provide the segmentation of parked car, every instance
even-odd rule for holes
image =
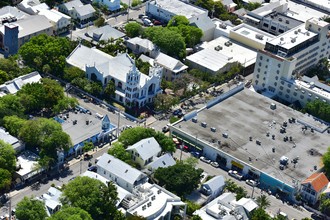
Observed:
[[[162,132],[165,133],[169,131],[170,130],[168,126],[164,126],[162,129]]]
[[[219,164],[217,162],[213,161],[210,163],[213,167],[218,168],[219,166]]]
[[[182,110],[181,109],[177,109],[173,111],[173,115],[179,115],[177,114],[182,113]]]
[[[87,153],[85,154],[84,155],[84,160],[88,160],[94,157],[92,156],[94,155],[91,155]]]
[[[241,180],[243,177],[241,174],[236,171],[230,170],[228,172],[229,175],[239,180]]]
[[[153,23],[155,25],[162,25],[162,22],[158,21],[159,20],[154,20]]]
[[[150,20],[146,18],[147,19],[143,19],[143,24],[146,26],[153,26],[153,24]]]
[[[250,179],[246,180],[246,184],[247,184],[253,187],[257,186],[257,182],[253,180],[248,180]]]
[[[197,157],[195,158],[199,158],[200,157],[200,153],[198,152],[191,152],[192,156]]]
[[[200,160],[204,162],[209,164],[210,162],[211,164],[211,160],[203,156],[199,158],[201,159]]]
[[[97,172],[97,166],[90,166],[88,169],[88,171]]]
[[[180,111],[177,115],[179,119],[180,118],[184,116],[185,115],[181,112]]]

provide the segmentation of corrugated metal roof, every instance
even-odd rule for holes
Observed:
[[[155,139],[156,138],[153,137],[149,138],[143,139],[133,145],[128,147],[126,150],[131,150],[135,149],[143,160],[146,160],[154,156],[156,156],[161,152],[161,148],[158,143]]]

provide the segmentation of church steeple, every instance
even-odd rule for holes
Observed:
[[[109,130],[110,128],[110,123],[111,125],[110,120],[108,116],[109,115],[105,115],[105,116],[102,120],[102,130]]]

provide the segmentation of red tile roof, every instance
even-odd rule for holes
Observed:
[[[329,181],[325,175],[324,173],[315,173],[302,182],[302,184],[305,184],[310,183],[314,189],[315,191],[320,192],[320,190],[324,188],[329,182]]]

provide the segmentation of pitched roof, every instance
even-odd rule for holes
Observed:
[[[311,184],[315,191],[320,192],[329,182],[329,181],[325,175],[324,173],[313,173],[313,174],[301,183],[301,184],[305,184],[309,183]]]
[[[81,16],[83,16],[91,14],[96,12],[94,8],[89,4],[88,4],[75,8],[76,12]]]
[[[110,76],[119,80],[126,83],[126,78],[127,74],[130,70],[134,64],[132,58],[130,58],[128,54],[124,53],[113,57],[95,48],[89,48],[85,46],[79,44],[66,59],[67,63],[73,66],[76,66],[86,72],[85,66],[95,66],[96,69],[103,74],[103,77]],[[142,88],[150,77],[142,73],[141,72],[140,79],[140,85]]]
[[[225,181],[223,176],[220,175],[220,176],[213,177],[213,178],[203,184],[203,186],[208,186],[209,189],[213,191],[213,192],[222,187],[225,185]]]
[[[188,69],[188,66],[185,65],[180,61],[165,54],[160,52],[155,59],[155,62],[164,67],[174,72],[179,72],[183,70]]]
[[[125,33],[122,32],[114,28],[109,25],[107,25],[94,29],[90,30],[85,34],[89,37],[96,41],[104,40],[106,41],[112,38],[115,40],[119,38],[121,38],[125,36]]]
[[[167,167],[175,165],[176,162],[175,161],[171,155],[172,154],[168,153],[163,155],[162,156],[155,159],[154,160],[154,161],[147,166],[151,167],[154,170],[160,167],[164,168]]]
[[[79,0],[75,0],[62,4],[69,10],[71,10],[73,8],[77,8],[83,6],[83,3]]]
[[[136,149],[142,159],[145,160],[149,159],[151,157],[156,156],[161,152],[161,148],[158,143],[155,139],[156,138],[153,137],[149,138],[143,139],[133,145],[128,147],[126,150],[131,150]]]
[[[99,159],[97,163],[97,166],[101,167],[111,173],[129,183],[134,184],[134,182],[140,179],[141,175],[144,176],[146,175],[142,173],[142,172],[132,167],[126,163],[116,158],[111,155],[104,153]]]

